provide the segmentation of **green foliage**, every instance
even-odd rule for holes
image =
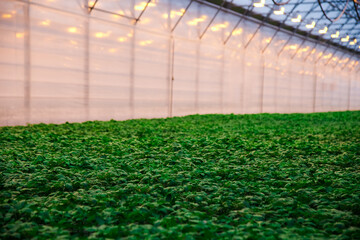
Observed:
[[[0,170],[1,174],[0,207],[0,239],[69,239],[95,239],[114,238],[139,239],[359,239],[360,232],[360,112],[337,112],[333,113],[299,114],[214,115],[197,115],[164,119],[74,123],[57,125],[45,124],[0,128]]]

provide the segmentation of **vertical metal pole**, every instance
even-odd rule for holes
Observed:
[[[30,122],[31,116],[31,40],[30,13],[30,5],[29,0],[24,6],[24,17],[25,23],[24,46],[24,97],[25,117],[25,121],[26,123]]]
[[[219,95],[220,99],[220,110],[222,114],[223,112],[223,101],[224,81],[224,76],[225,60],[225,45],[222,45],[222,52],[221,67],[220,84],[220,91]]]
[[[301,91],[301,102],[300,107],[301,105],[301,111],[303,111],[304,105],[303,107],[304,97],[304,77],[305,65],[305,61],[303,61],[302,66],[301,82],[301,87],[300,85]]]
[[[351,74],[349,78],[347,93],[347,111],[351,110],[350,109],[351,99],[351,81],[352,83],[351,79],[353,74],[351,73],[353,72],[350,72]]]
[[[275,67],[275,74],[274,91],[274,99],[275,111],[277,114],[278,110],[278,88],[277,90],[278,84],[278,71]],[[279,55],[277,55],[276,58],[276,65],[274,66],[278,66],[279,64]]]
[[[223,96],[224,88],[224,84],[225,66],[225,46],[226,45],[222,44],[222,50],[221,67],[220,84],[220,107],[221,113],[225,113],[223,112],[224,108],[224,101]],[[224,37],[224,29],[222,29],[221,31],[222,37],[222,41]],[[222,22],[224,19],[222,15],[222,17]]]
[[[172,105],[173,105],[171,96],[172,92],[171,86],[172,84],[172,77],[173,77],[172,73],[173,65],[172,66],[173,62],[172,60],[173,56],[172,49],[173,51],[173,41],[174,41],[171,30],[171,19],[170,15],[171,11],[171,2],[170,0],[168,4],[167,23],[167,28],[169,29],[169,33],[168,50],[167,62],[168,64],[166,82],[167,97],[168,113],[168,117],[171,117],[172,115]]]
[[[243,48],[242,60],[241,67],[241,72],[242,76],[241,83],[241,113],[245,114],[245,95],[244,97],[245,89],[245,75],[246,77],[245,71],[246,69],[245,64],[246,54],[246,50]]]
[[[316,72],[317,74],[316,64],[314,64],[314,68],[313,72],[314,76],[313,81],[313,112],[317,111],[316,110],[316,99],[317,95],[316,97],[317,87],[317,76]]]
[[[196,66],[195,73],[195,110],[197,114],[199,111],[199,87],[200,69],[200,54],[201,40],[197,40],[196,51]]]
[[[292,70],[292,59],[290,59],[290,64],[288,68],[289,68],[289,77],[287,81],[288,83],[288,90],[287,105],[288,111],[290,114],[291,110],[291,106],[292,90],[292,81],[293,83],[292,78],[293,77]]]
[[[201,39],[198,38],[197,40],[196,53],[196,57],[195,82],[195,109],[196,113],[199,113],[199,90],[200,72],[200,59],[201,43]],[[197,10],[197,16],[198,18],[201,14],[201,9],[202,9],[199,4]],[[198,23],[197,28],[198,36],[200,33],[200,23],[199,25]]]
[[[130,68],[129,91],[129,102],[130,118],[134,118],[135,109],[134,100],[134,93],[135,73],[135,57],[136,31],[136,27],[135,23],[132,27],[132,39],[130,49]],[[134,9],[135,2],[132,0],[132,9]]]
[[[262,65],[261,73],[260,92],[260,113],[263,113],[263,106],[264,92],[264,88],[265,72],[265,63],[264,54],[261,54],[261,65]]]
[[[171,37],[171,73],[170,86],[170,90],[169,113],[169,117],[172,117],[173,115],[173,92],[174,74],[174,61],[175,45],[175,41],[173,37]]]
[[[89,102],[90,88],[89,83],[90,85],[90,78],[89,74],[90,68],[90,55],[89,50],[90,40],[89,31],[90,33],[90,28],[89,24],[90,24],[89,14],[87,14],[85,21],[85,28],[84,41],[85,41],[84,58],[84,100],[85,114],[86,120],[89,120],[90,115],[89,106]]]
[[[332,79],[331,97],[331,111],[335,110],[334,109],[334,92],[335,88],[334,90],[335,81],[334,77]],[[331,76],[333,76],[334,76],[333,71],[335,70],[332,68],[331,69],[331,74],[332,72]]]

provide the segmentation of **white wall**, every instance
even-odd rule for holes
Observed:
[[[136,25],[133,20],[93,10],[88,16],[83,0],[66,1],[54,0],[32,0],[30,4],[26,1],[0,0],[0,125],[19,125],[29,123],[58,123],[80,121],[178,116],[199,113],[242,113],[277,112],[281,113],[327,111],[360,110],[360,86],[358,58],[338,50],[334,57],[330,54],[336,51],[308,40],[298,49],[303,40],[296,35],[284,46],[290,35],[281,31],[271,40],[275,30],[265,25],[253,36],[259,25],[255,22],[243,19],[225,45],[224,43],[239,19],[238,15],[220,11],[206,32],[206,27],[218,10],[194,1],[175,29],[171,32],[190,0],[156,0],[148,7]],[[123,1],[113,0],[99,0],[97,5],[99,9],[118,12],[130,17],[140,15],[142,1],[136,0]],[[263,51],[270,41],[270,45]]]

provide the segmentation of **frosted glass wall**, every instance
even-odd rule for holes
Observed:
[[[303,41],[302,36],[293,36],[282,30],[275,34],[277,28],[266,25],[259,26],[260,22],[245,18],[235,13],[222,11],[218,12],[217,8],[199,1],[179,0],[153,0],[143,12],[146,1],[130,0],[99,0],[94,10],[89,14],[87,8],[88,1],[78,0],[67,1],[55,0],[0,0],[0,125],[16,125],[30,123],[57,123],[96,120],[165,117],[201,113],[259,113],[264,112],[277,113],[360,110],[360,98],[359,57],[309,40]]]

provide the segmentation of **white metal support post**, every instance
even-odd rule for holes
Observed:
[[[88,6],[88,2],[89,1],[85,0],[84,5],[86,9],[85,13],[84,30],[84,99],[85,115],[86,119],[89,119],[90,115],[89,105],[90,89],[90,48],[89,50],[90,42],[90,18],[91,10],[94,8],[97,1],[94,4],[91,8],[87,8]]]
[[[31,37],[30,6],[29,0],[24,4],[24,21],[25,23],[24,27],[25,32],[24,37],[24,97],[25,117],[25,123],[30,122],[31,116]]]

